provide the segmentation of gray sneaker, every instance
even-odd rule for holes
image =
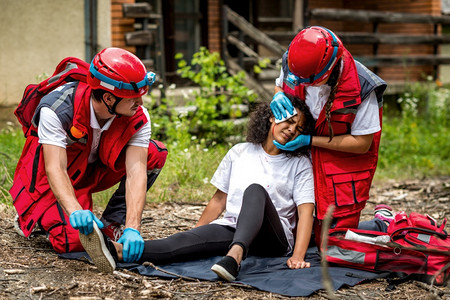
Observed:
[[[23,237],[26,237],[21,228],[20,229],[19,220],[19,216],[17,213],[14,219],[14,228],[17,233],[18,234]]]
[[[36,223],[28,238],[39,235],[46,235],[48,241],[48,233],[38,224],[40,223]],[[27,238],[21,228],[18,214],[17,213],[14,219],[14,228],[17,234],[18,234],[23,237]]]
[[[99,270],[104,273],[113,273],[116,267],[116,264],[114,259],[107,247],[102,233],[95,222],[93,222],[93,230],[90,234],[86,235],[79,233],[80,240],[85,250]]]

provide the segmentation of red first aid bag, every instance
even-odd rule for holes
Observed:
[[[389,225],[388,233],[354,229],[332,229],[329,236],[327,254],[327,261],[338,265],[370,271],[387,272],[397,272],[420,275],[419,279],[430,282],[437,273],[437,277],[433,279],[436,284],[444,284],[450,276],[450,238],[444,229],[446,222],[445,218],[441,225],[429,216],[413,213],[408,216],[405,212],[401,215]]]
[[[26,87],[22,98],[18,106],[15,110],[14,113],[21,124],[25,137],[27,137],[30,133],[29,131],[32,125],[32,119],[35,111],[42,97],[54,90],[56,88],[68,82],[79,81],[86,82],[89,71],[89,64],[77,58],[69,57],[61,61],[56,68],[52,76],[37,84],[30,84]]]

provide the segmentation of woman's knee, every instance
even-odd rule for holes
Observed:
[[[267,197],[267,193],[264,187],[259,184],[254,183],[247,187],[243,195],[243,201],[251,201],[264,202],[266,197]]]

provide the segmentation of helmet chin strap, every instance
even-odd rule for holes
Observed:
[[[109,106],[103,98],[102,96],[102,101],[106,107],[108,111],[111,115],[116,115],[119,117],[122,115],[118,114],[117,115],[116,109],[117,106],[122,99],[123,101],[123,98],[118,98],[114,96],[115,100],[116,100],[114,104],[111,106]]]

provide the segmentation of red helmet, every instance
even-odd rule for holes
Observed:
[[[331,31],[323,27],[316,26],[312,26],[304,29],[295,36],[288,48],[288,65],[290,72],[299,77],[301,83],[314,84],[325,80],[331,73],[336,63],[343,54],[343,45],[339,38]]]
[[[147,72],[145,67],[138,57],[126,50],[118,48],[106,48],[97,54],[92,61],[90,65],[90,72],[87,81],[92,89],[101,89],[109,91],[115,96],[121,98],[136,98],[145,95],[148,91],[148,87],[152,85],[155,79],[155,74],[151,72]]]

